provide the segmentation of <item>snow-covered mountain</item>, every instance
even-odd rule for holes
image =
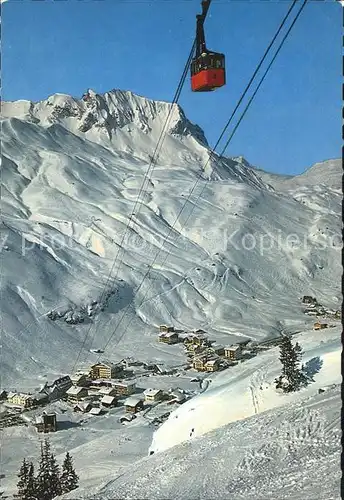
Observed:
[[[115,146],[116,151],[125,151],[141,157],[152,153],[156,144],[155,140],[160,133],[167,117],[172,108],[171,116],[169,122],[169,140],[173,145],[173,136],[188,137],[192,142],[207,145],[206,140],[202,130],[188,121],[179,105],[172,106],[166,103],[149,100],[129,92],[116,90],[100,95],[89,89],[80,100],[64,94],[56,94],[41,102],[35,103],[28,101],[22,101],[3,103],[2,113],[5,118],[16,118],[31,124],[37,124],[48,129],[53,125],[59,125],[82,138],[104,145]]]
[[[51,375],[70,372],[80,348],[85,343],[80,361],[88,364],[97,357],[88,350],[107,346],[105,355],[115,360],[139,351],[143,361],[163,360],[178,364],[184,361],[184,354],[176,348],[161,348],[156,341],[156,326],[173,323],[177,328],[204,328],[220,342],[230,342],[238,338],[262,339],[286,331],[300,330],[313,321],[302,313],[299,297],[304,294],[315,295],[323,305],[338,309],[340,301],[340,259],[341,205],[340,160],[319,164],[296,178],[281,181],[268,179],[241,159],[212,158],[203,131],[188,120],[179,106],[149,100],[129,92],[114,90],[103,95],[89,91],[80,99],[58,94],[38,103],[24,101],[2,102],[2,283],[2,382],[3,386],[33,385]],[[152,156],[168,115],[170,119],[158,159],[151,165]],[[149,175],[142,191],[143,177],[148,170]],[[129,218],[130,226],[123,240]]]
[[[203,130],[189,121],[179,106],[149,100],[129,92],[116,90],[100,95],[90,90],[80,100],[60,93],[38,103],[23,101],[2,103],[2,229],[1,244],[2,270],[1,290],[2,340],[1,386],[19,390],[38,387],[51,377],[72,371],[81,347],[80,366],[99,358],[89,349],[106,347],[104,357],[115,361],[129,355],[144,361],[165,361],[172,365],[185,364],[185,354],[180,346],[163,346],[157,342],[157,325],[171,324],[180,329],[202,328],[221,344],[245,338],[264,339],[292,331],[305,351],[304,363],[314,370],[314,382],[296,394],[282,395],[275,392],[272,381],[280,369],[277,346],[220,373],[208,375],[200,394],[177,408],[154,434],[149,415],[142,414],[125,427],[118,421],[122,406],[102,416],[75,415],[64,401],[50,405],[64,421],[50,439],[60,461],[67,449],[72,453],[81,482],[77,498],[252,498],[339,499],[340,408],[339,397],[341,343],[339,326],[313,333],[314,317],[304,315],[300,297],[313,294],[324,307],[340,308],[341,192],[341,161],[334,160],[318,163],[299,176],[279,176],[254,168],[243,158],[218,158],[211,155]],[[17,426],[3,429],[2,458],[6,494],[14,493],[18,468],[23,456],[36,461],[40,449],[35,429]],[[154,383],[166,390],[173,384],[192,392],[189,371],[174,377],[154,376]],[[151,161],[167,117],[168,121],[158,157]],[[141,388],[149,387],[153,380],[143,376],[137,380]],[[320,387],[329,384],[330,390],[318,395]]]
[[[300,175],[293,176],[291,175],[282,175],[270,173],[257,169],[256,172],[261,178],[265,182],[272,185],[275,188],[281,191],[284,191],[297,188],[298,187],[303,188],[306,186],[312,187],[321,185],[334,188],[338,188],[342,181],[342,177],[343,173],[341,168],[339,166],[338,160],[333,159],[317,163],[308,169]],[[245,164],[245,160],[240,161]],[[246,161],[246,166],[250,166]]]

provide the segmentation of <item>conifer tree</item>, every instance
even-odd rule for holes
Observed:
[[[51,451],[50,442],[46,439],[42,445],[41,443],[41,455],[39,465],[39,469],[37,477],[37,492],[39,500],[51,500],[61,492],[60,488],[59,467],[57,463],[54,455]]]
[[[52,452],[49,458],[50,480],[50,491],[52,496],[50,497],[53,498],[61,494],[60,472],[60,468],[55,456]]]
[[[27,492],[29,473],[29,465],[25,458],[24,458],[18,474],[19,475],[17,475],[19,479],[17,485],[17,494],[14,495],[14,499],[15,498],[19,500],[27,500]]]
[[[71,455],[67,452],[62,466],[61,485],[62,493],[66,493],[75,489],[78,487],[78,481],[79,479],[77,475],[73,466],[73,461]]]
[[[45,440],[44,444],[41,442],[41,454],[39,462],[37,478],[36,477],[37,485],[37,489],[38,497],[43,500],[51,500],[46,493],[49,488],[50,478],[49,469],[49,465],[48,460],[49,462],[50,446],[49,441]]]
[[[301,386],[307,382],[307,378],[300,366],[302,354],[302,347],[297,343],[293,347],[290,337],[284,336],[280,345],[280,356],[279,358],[282,364],[282,372],[280,376],[275,379],[276,388],[280,388],[285,392],[292,392],[300,389]]]
[[[27,462],[24,457],[23,462],[18,475],[19,479],[17,486],[18,490],[14,497],[19,500],[38,500],[36,489],[36,484],[34,474],[34,467],[32,462]]]
[[[34,469],[34,466],[32,462],[30,462],[29,465],[28,473],[27,492],[27,500],[37,500],[36,481]]]

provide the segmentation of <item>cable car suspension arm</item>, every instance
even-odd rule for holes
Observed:
[[[207,52],[205,39],[204,28],[204,22],[207,15],[208,10],[210,6],[211,0],[202,0],[202,13],[196,16],[197,21],[196,34],[196,58],[200,56],[202,53]]]

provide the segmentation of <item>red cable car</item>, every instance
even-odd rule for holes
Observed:
[[[206,48],[204,29],[204,22],[211,0],[204,0],[202,3],[202,14],[197,16],[196,45],[196,52],[195,57],[191,63],[191,89],[195,92],[201,92],[212,91],[226,84],[225,69],[225,58],[224,54],[211,51]]]

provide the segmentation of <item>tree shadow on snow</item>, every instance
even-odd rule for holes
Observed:
[[[82,425],[78,422],[75,422],[66,420],[62,420],[57,422],[58,430],[66,430],[72,428],[79,427]]]
[[[313,376],[318,373],[321,369],[323,364],[323,360],[318,356],[309,360],[304,366],[304,372],[307,377],[311,380],[313,381]]]

